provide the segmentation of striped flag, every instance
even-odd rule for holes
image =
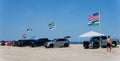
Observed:
[[[54,22],[51,22],[49,25],[49,29],[52,30],[56,27],[55,26]]]
[[[32,28],[29,28],[25,31],[30,32],[32,31]]]
[[[99,14],[97,11],[96,13],[92,13],[94,14],[88,16],[88,21],[89,19],[88,25],[91,26],[98,26],[100,24],[99,17],[100,19]]]
[[[27,37],[26,34],[23,34],[22,37],[24,39]]]

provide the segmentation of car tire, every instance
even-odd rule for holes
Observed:
[[[49,48],[50,47],[44,46],[45,48]]]
[[[98,42],[94,42],[93,45],[93,49],[96,49],[100,47],[99,43]]]
[[[18,47],[22,47],[24,46],[20,43],[18,43]]]
[[[31,47],[35,47],[34,43],[33,45],[32,43]]]
[[[115,41],[112,42],[112,47],[116,47],[117,46],[117,42]],[[113,44],[114,44],[114,45],[113,46]]]
[[[103,46],[100,48],[106,48],[108,46]]]
[[[64,46],[65,47],[69,47],[69,44],[65,43]]]
[[[33,42],[31,42],[31,47],[35,47],[35,43]]]
[[[89,42],[88,41],[84,41],[83,44],[84,48],[87,49],[89,48]]]
[[[49,48],[53,48],[54,46],[55,45],[51,44],[50,43]]]

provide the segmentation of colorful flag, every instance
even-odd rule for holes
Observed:
[[[99,20],[99,13],[97,12],[93,14],[88,16],[88,20]]]
[[[23,34],[22,37],[24,39],[27,37],[26,34]]]
[[[32,28],[29,28],[25,31],[29,32],[32,31]]]
[[[99,14],[97,11],[96,13],[92,13],[94,14],[88,16],[88,21],[89,19],[88,25],[91,26],[98,26],[100,24],[99,17],[100,19]]]
[[[93,21],[89,21],[88,24],[90,26],[99,26],[100,23],[99,20],[91,20]]]
[[[49,25],[49,29],[52,30],[56,27],[55,26],[54,22],[51,22]]]

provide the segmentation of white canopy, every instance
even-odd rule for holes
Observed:
[[[89,37],[97,36],[101,36],[105,35],[97,32],[91,31],[86,33],[85,33],[79,36],[80,37]]]

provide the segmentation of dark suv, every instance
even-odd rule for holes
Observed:
[[[37,40],[25,39],[27,40],[18,40],[18,45],[19,47],[26,46],[31,46],[33,44],[31,43]]]
[[[47,39],[49,38],[41,38],[35,41],[33,41],[31,46],[33,47],[42,46],[47,42],[51,41]]]
[[[0,41],[0,45],[3,46],[5,45],[5,41]]]

